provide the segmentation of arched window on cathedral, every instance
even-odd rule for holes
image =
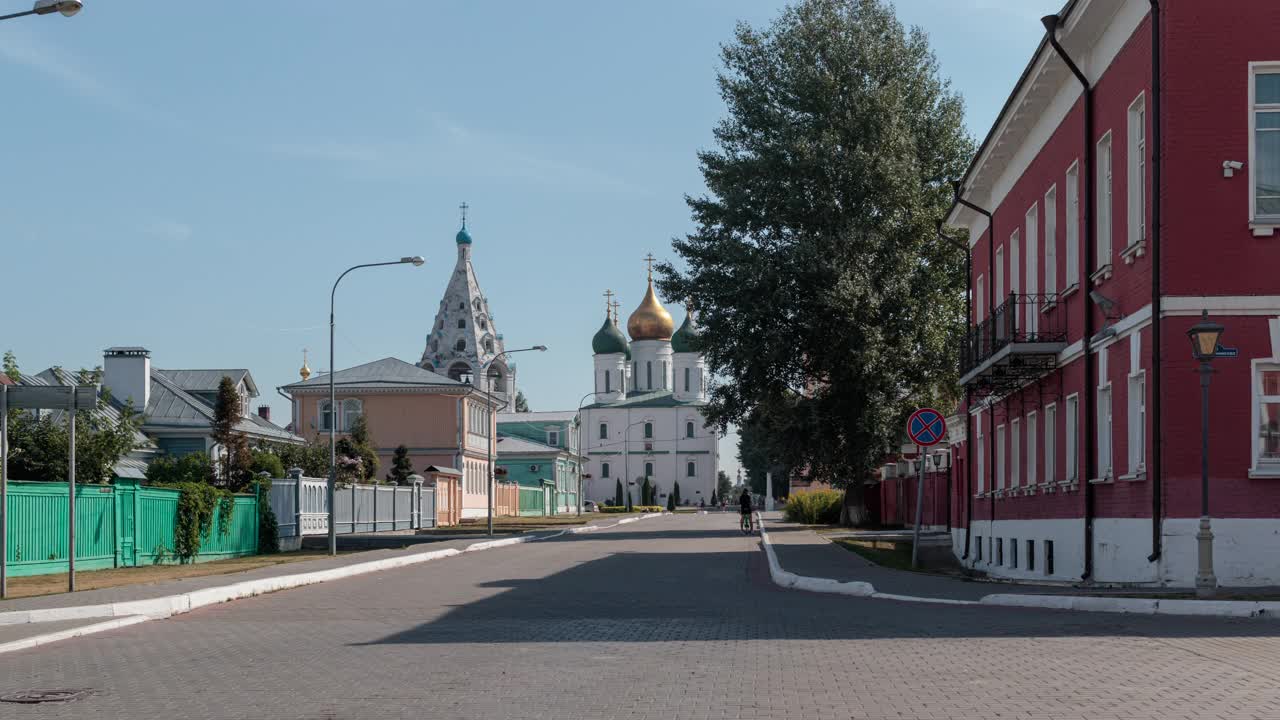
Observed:
[[[646,361],[646,389],[651,390],[653,389],[653,385],[652,370],[653,370],[652,361]]]
[[[695,438],[695,424],[691,421],[686,421],[686,438]]]
[[[458,308],[460,310],[466,310],[467,306],[465,301],[461,301]]]
[[[644,439],[653,439],[653,422],[644,422]]]
[[[465,329],[466,325],[466,323],[465,319],[460,318],[457,322],[457,327],[460,329]]]
[[[603,440],[607,440],[609,436],[608,433],[608,424],[603,422],[599,424],[599,438]]]
[[[479,325],[482,330],[486,330],[487,328],[487,323],[486,321],[483,317],[479,319]]]
[[[696,469],[696,462],[692,461],[687,461],[686,473],[687,477],[691,478],[695,478],[697,476]]]
[[[459,339],[455,346],[455,351],[461,352],[466,350],[466,343],[464,339]]]
[[[604,391],[607,393],[611,393],[611,375],[610,371],[606,370],[604,375],[605,383]]]
[[[459,362],[452,365],[447,372],[449,378],[456,381],[463,381],[464,376],[470,377],[471,373],[470,366],[465,363]]]
[[[601,464],[601,474],[602,478],[610,478],[610,465],[607,461]]]
[[[654,469],[653,463],[649,462],[645,462],[645,477],[653,477],[653,473]]]
[[[488,338],[484,340],[484,345],[486,352],[492,353],[494,350],[493,340]]]

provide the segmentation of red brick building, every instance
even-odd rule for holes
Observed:
[[[955,467],[949,515],[956,554],[964,563],[1004,577],[1191,586],[1196,575],[1196,534],[1200,511],[1200,389],[1187,332],[1204,311],[1226,327],[1221,343],[1240,352],[1213,362],[1209,451],[1210,501],[1218,582],[1224,585],[1280,585],[1280,233],[1280,4],[1272,0],[1071,0],[1059,14],[1042,41],[965,176],[947,224],[969,230],[973,322],[961,355],[967,426],[953,452]]]

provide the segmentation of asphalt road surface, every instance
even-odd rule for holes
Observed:
[[[1280,716],[1280,624],[1274,621],[1160,618],[979,607],[956,607],[828,596],[778,589],[770,583],[757,538],[741,535],[734,514],[654,518],[602,532],[488,551],[226,604],[165,620],[0,656],[0,694],[31,688],[89,689],[91,694],[73,703],[25,706],[0,703],[0,718],[602,718],[1089,718],[1244,718]]]

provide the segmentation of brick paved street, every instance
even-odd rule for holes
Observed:
[[[27,688],[92,688],[96,694],[70,705],[0,705],[1,718],[991,718],[1239,718],[1280,717],[1280,622],[1156,618],[897,603],[785,591],[771,585],[755,538],[743,537],[732,514],[652,519],[602,532],[455,557],[427,564],[260,597],[0,657],[0,693]]]

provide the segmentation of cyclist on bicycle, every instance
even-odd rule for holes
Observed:
[[[744,518],[744,522],[748,523],[751,522],[752,504],[751,496],[747,488],[744,488],[739,499],[740,513]]]

